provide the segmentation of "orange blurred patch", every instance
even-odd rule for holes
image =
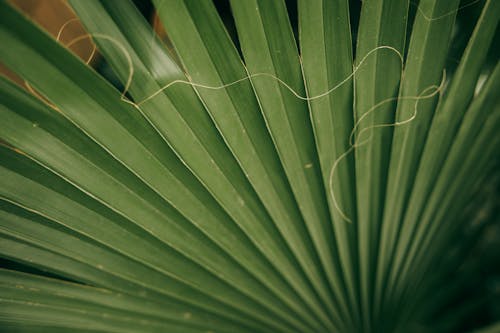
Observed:
[[[72,52],[91,65],[96,61],[95,45],[89,38],[83,39],[75,43],[70,42],[87,33],[75,14],[65,0],[10,0],[10,3],[43,28],[55,38],[59,37],[61,44],[66,45],[71,44],[69,48]],[[8,77],[13,81],[24,87],[24,80],[14,73],[0,62],[0,73]]]

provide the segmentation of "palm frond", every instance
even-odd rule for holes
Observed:
[[[0,61],[24,79],[37,94],[33,95],[3,77],[0,83],[0,257],[18,266],[0,268],[0,326],[8,332],[453,332],[485,302],[482,293],[461,301],[457,297],[485,279],[476,275],[477,260],[468,256],[499,219],[493,208],[496,191],[484,191],[488,184],[498,184],[500,66],[493,46],[500,16],[500,1],[488,0],[464,4],[459,1],[364,1],[359,12],[351,1],[297,0],[297,18],[284,0],[229,0],[237,36],[237,45],[212,0],[154,0],[155,9],[175,49],[172,55],[131,1],[68,0],[89,34],[74,41],[92,38],[123,87],[121,91],[6,2],[0,2]],[[446,70],[460,26],[456,15],[471,9],[481,11],[457,67]],[[351,19],[359,14],[359,24]]]

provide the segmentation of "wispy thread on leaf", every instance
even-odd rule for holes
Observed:
[[[298,99],[306,101],[312,101],[327,96],[339,88],[351,79],[370,55],[379,50],[388,49],[397,52],[402,62],[403,58],[402,55],[397,50],[390,46],[379,46],[368,52],[365,56],[349,75],[333,87],[324,92],[314,96],[309,97],[301,95],[291,87],[291,86],[281,79],[273,74],[261,72],[257,73],[253,73],[234,81],[221,85],[216,86],[203,84],[185,80],[175,80],[165,85],[146,98],[136,103],[137,107],[142,104],[153,98],[165,90],[176,84],[183,84],[191,86],[195,88],[202,88],[212,90],[219,90],[227,88],[247,80],[250,80],[257,77],[268,77],[277,81],[293,94]],[[131,81],[130,77],[128,81]],[[127,85],[125,91],[128,88]]]
[[[56,111],[60,112],[56,105],[53,104],[38,92],[36,91],[28,81],[24,80],[23,81],[26,88],[29,92],[43,103],[45,104]]]
[[[336,159],[331,168],[328,181],[331,199],[335,208],[343,219],[347,222],[353,222],[340,206],[335,196],[333,180],[335,172],[340,162],[350,153],[359,146],[368,142],[368,140],[361,142],[353,140],[355,134],[359,129],[357,139],[360,138],[362,133],[371,129],[403,125],[409,123],[415,119],[418,113],[418,104],[420,100],[432,98],[442,90],[445,80],[445,75],[443,75],[442,83],[438,86],[433,85],[423,90],[422,93],[416,96],[405,96],[393,97],[383,100],[372,107],[359,118],[354,125],[349,138],[349,148]],[[306,101],[311,101],[325,97],[332,93],[354,78],[357,73],[371,55],[381,50],[388,50],[394,53],[399,59],[401,66],[401,76],[403,75],[404,65],[403,54],[393,47],[385,45],[379,46],[369,51],[359,62],[357,66],[353,66],[353,71],[337,84],[324,92],[313,96],[304,96],[300,94],[282,79],[270,73],[253,73],[234,81],[221,85],[216,86],[193,82],[189,80],[175,80],[161,87],[157,90],[147,97],[137,102],[130,100],[126,95],[133,81],[134,69],[133,62],[130,54],[120,41],[107,35],[94,33],[83,35],[71,41],[66,45],[71,45],[81,40],[91,37],[95,39],[101,39],[109,41],[113,44],[122,52],[126,59],[129,69],[128,74],[124,88],[119,98],[124,102],[131,105],[142,112],[140,106],[158,95],[172,86],[181,84],[190,86],[194,88],[199,88],[213,90],[222,90],[248,80],[258,77],[266,77],[275,80],[293,94],[296,98]],[[367,115],[371,113],[384,104],[406,99],[406,100],[416,100],[414,111],[411,117],[405,120],[393,123],[377,124],[359,130],[360,124]],[[425,94],[425,93],[432,89],[431,93]],[[185,77],[190,78],[187,72]]]
[[[461,6],[456,9],[443,14],[435,17],[431,17],[426,14],[421,8],[421,7],[418,3],[414,2],[410,2],[412,5],[417,7],[417,11],[428,21],[434,21],[439,20],[457,13],[459,11],[463,9],[471,6],[483,0],[473,0],[471,2]]]
[[[87,39],[91,39],[91,35],[87,33],[72,40],[66,44],[63,44],[61,40],[63,34],[66,28],[71,24],[77,22],[81,21],[75,17],[67,21],[60,27],[56,36],[56,41],[60,43],[66,48],[69,49],[73,45],[83,40]],[[27,81],[23,80],[25,86],[29,92],[40,100],[45,104],[57,111],[60,112],[56,105],[55,105],[48,100],[33,88],[31,84]],[[88,66],[93,57],[97,51],[97,48],[95,44],[92,45],[92,50],[90,54],[85,62]],[[68,8],[72,9],[68,5]]]
[[[446,74],[447,73],[443,72],[443,77],[440,86],[432,85],[423,90],[418,96],[404,96],[388,98],[378,103],[369,109],[355,124],[349,137],[349,148],[335,160],[330,171],[328,183],[333,204],[340,215],[346,222],[352,223],[352,221],[342,209],[339,205],[335,195],[333,183],[334,175],[339,163],[358,147],[369,142],[369,139],[363,141],[357,141],[353,139],[361,121],[369,114],[375,111],[379,107],[387,103],[403,100],[415,100],[414,110],[411,116],[404,120],[391,123],[377,124],[363,128],[359,131],[357,137],[356,135],[357,140],[362,137],[361,133],[372,129],[405,125],[416,119],[418,112],[418,105],[421,100],[432,98],[442,91],[445,82]],[[430,89],[433,92],[427,93]]]

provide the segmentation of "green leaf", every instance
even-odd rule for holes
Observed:
[[[209,111],[217,127],[225,139],[279,230],[308,276],[317,281],[319,273],[318,265],[310,265],[311,262],[318,262],[309,239],[303,235],[307,233],[279,161],[276,155],[264,121],[259,113],[259,107],[249,82],[245,80],[228,87],[217,90],[194,86]],[[218,16],[214,7],[207,2],[179,1],[165,1],[158,4],[159,14],[169,32],[175,48],[192,81],[196,83],[212,87],[221,87],[228,83],[232,83],[246,77],[247,73]],[[321,311],[305,280],[296,273],[288,272],[287,276],[294,287],[309,305]],[[322,320],[327,320],[324,313]]]
[[[219,328],[221,324],[205,314],[194,311],[180,304],[172,303],[168,307],[143,298],[121,294],[109,290],[69,283],[60,283],[59,281],[1,269],[0,274],[1,301],[3,305],[1,311],[4,316],[10,312],[16,315],[8,321],[20,325],[25,325],[30,322],[46,325],[51,324],[67,328],[73,328],[78,327],[89,330],[98,325],[108,325],[108,330],[123,330],[138,331],[137,325],[144,331],[179,330],[179,326],[186,326],[185,331],[197,332],[202,330]],[[67,314],[62,322],[59,317],[61,310],[70,312],[85,313],[86,323],[73,314],[76,320],[72,321]],[[120,322],[127,323],[131,325],[119,326]]]
[[[314,1],[299,1],[299,36],[302,65],[310,112],[324,185],[330,208],[335,238],[345,282],[349,292],[350,307],[354,322],[359,320],[358,298],[356,286],[356,270],[357,250],[355,246],[356,228],[355,224],[345,222],[346,217],[356,218],[355,205],[354,163],[352,153],[344,157],[343,154],[349,150],[349,138],[353,124],[352,105],[353,101],[352,86],[352,57],[348,2]]]
[[[440,171],[441,175],[437,180],[428,199],[425,211],[421,216],[418,228],[413,236],[415,240],[408,252],[408,260],[429,260],[425,258],[421,249],[428,247],[430,242],[440,243],[437,239],[450,233],[449,229],[454,227],[452,220],[445,217],[449,215],[458,218],[458,208],[470,201],[473,193],[473,187],[491,166],[488,162],[497,154],[500,142],[497,135],[500,117],[499,97],[492,92],[500,90],[500,66],[498,63],[481,92],[473,101],[469,107],[455,136],[447,158]],[[408,272],[413,271],[407,263],[402,270],[402,274],[409,274]],[[410,273],[414,276],[421,277],[419,273]]]
[[[147,250],[148,242],[160,242],[185,256],[190,257],[189,253],[183,252],[181,248],[184,248],[199,258],[201,253],[207,254],[211,251],[214,256],[210,261],[202,260],[197,263],[206,268],[219,264],[220,271],[208,269],[212,274],[227,282],[227,277],[222,277],[223,273],[229,276],[239,270],[239,284],[250,277],[245,277],[246,272],[240,268],[229,258],[221,253],[217,254],[219,250],[193,226],[184,222],[179,214],[159,200],[140,183],[128,176],[130,174],[103,152],[99,150],[86,152],[90,155],[81,155],[76,151],[82,151],[83,146],[88,149],[92,147],[92,143],[80,134],[60,131],[56,134],[44,132],[45,126],[52,119],[37,118],[34,114],[27,120],[1,107],[2,117],[9,120],[10,127],[4,127],[1,132],[3,137],[9,137],[9,142],[15,145],[28,154],[35,156],[48,168],[58,171],[59,175],[72,181],[73,185],[93,193],[97,199],[133,224],[140,227],[145,233],[142,247],[146,253],[154,253],[159,251],[153,249]],[[42,147],[52,147],[51,151],[62,159],[58,162],[47,165],[47,155]],[[198,279],[198,285],[204,280],[202,270],[193,275],[192,269],[187,269],[182,275],[189,279]],[[15,183],[13,176],[4,176],[5,196],[12,195],[9,191]],[[41,111],[59,120],[60,126],[63,119],[56,113],[48,114],[46,109]],[[111,198],[110,192],[120,191],[124,196]],[[81,164],[81,170],[73,169],[73,174],[69,168],[73,164]],[[159,262],[157,258],[154,264],[164,266],[163,270],[169,270],[164,262]],[[259,288],[255,281],[250,289],[255,294]],[[59,128],[72,127],[66,120]],[[200,248],[205,248],[200,252],[189,244],[196,244]],[[27,130],[16,132],[13,128],[23,128]],[[231,273],[227,270],[232,266],[237,269]],[[81,223],[92,218],[88,216],[82,219]],[[215,295],[221,295],[222,290],[214,291]],[[216,257],[224,261],[217,263]],[[140,199],[135,193],[142,193]],[[22,189],[26,190],[29,186],[25,185]],[[148,204],[144,199],[149,197]],[[266,291],[262,295],[270,295]],[[24,109],[29,112],[34,109]],[[59,135],[59,139],[52,135]],[[61,143],[64,137],[65,144]],[[94,175],[91,179],[88,175]],[[182,261],[177,265],[183,265]],[[75,138],[76,134],[81,135]],[[180,257],[178,253],[174,255]],[[249,282],[254,280],[250,278]]]
[[[300,96],[305,96],[305,91],[297,48],[283,1],[230,1],[245,62],[250,75],[254,75],[251,79],[258,101],[296,199],[303,215],[305,223],[320,259],[333,294],[333,303],[329,295],[329,291],[317,281],[315,285],[327,306],[334,311],[336,306],[334,302],[340,302],[341,316],[348,316],[348,311],[345,304],[344,289],[337,258],[337,252],[334,242],[317,153],[306,101],[297,98],[293,91]],[[265,76],[255,76],[259,73],[265,73]],[[282,81],[270,79],[269,75]]]
[[[164,94],[159,94],[139,105],[146,116],[171,144],[181,157],[212,193],[218,193],[214,196],[235,220],[272,262],[276,262],[280,269],[289,273],[283,275],[287,278],[292,276],[293,265],[284,266],[286,261],[280,251],[287,253],[287,249],[278,250],[281,245],[265,240],[265,230],[279,240],[271,226],[265,222],[268,218],[248,186],[245,179],[229,152],[220,149],[224,144],[217,134],[208,117],[190,87],[184,86],[182,93],[178,90],[171,92],[169,88],[163,91],[169,96],[174,96],[178,99],[184,95],[184,101],[179,101],[176,109],[169,110],[166,116],[157,112],[160,104],[168,103]],[[134,59],[134,68],[147,68],[147,64],[141,63],[140,51],[148,47],[143,41],[132,35],[126,27],[133,26],[142,26],[145,31],[144,25],[130,6],[117,8],[108,5],[105,11],[96,3],[76,1],[74,4],[90,31],[98,35],[105,32],[116,31],[112,36],[134,51],[137,55]],[[277,277],[272,281],[273,272],[262,267],[254,271],[267,284],[272,283],[272,287],[299,312],[303,306]],[[156,84],[156,89],[160,89],[163,81],[154,77],[152,69],[140,70],[140,75],[133,80],[139,83],[138,87],[130,86],[130,93],[139,101],[146,99],[147,95],[143,94],[141,88],[148,85]],[[127,65],[113,60],[116,52],[111,46],[97,40],[99,45],[104,44],[103,49],[125,81],[130,70]],[[166,54],[158,52],[153,53],[156,58],[151,63],[172,62]],[[188,99],[196,98],[198,111],[186,107]],[[243,195],[243,188],[249,189],[246,195],[239,200],[234,200],[235,195],[228,195],[238,188],[238,195]],[[212,170],[199,160],[214,160]],[[255,265],[246,258],[249,254],[238,257],[249,266]],[[259,232],[254,223],[261,220],[264,228]],[[191,139],[186,140],[185,133],[195,133]],[[96,15],[100,15],[99,25],[94,24]],[[227,178],[227,184],[221,183],[222,178]],[[263,185],[267,179],[258,179]],[[275,202],[267,197],[265,202]],[[275,259],[275,255],[280,255],[282,259]],[[178,133],[171,130],[177,127]],[[220,197],[221,192],[228,194]],[[108,27],[102,23],[107,21]],[[231,124],[231,132],[235,130]],[[228,251],[233,246],[227,246]],[[279,199],[275,194],[274,199]],[[108,11],[109,17],[105,16]],[[199,125],[205,123],[204,127]]]
[[[396,122],[392,143],[380,244],[380,251],[377,264],[376,307],[380,307],[381,299],[387,288],[387,278],[392,262],[392,254],[394,250],[409,194],[408,188],[412,188],[415,174],[433,114],[439,93],[442,86],[441,81],[455,17],[454,12],[458,6],[458,1],[437,2],[433,1],[420,1],[413,27],[399,97],[396,114]],[[444,13],[454,13],[438,19]]]
[[[474,93],[475,85],[495,32],[495,28],[498,24],[500,7],[497,1],[487,1],[484,7],[473,34],[463,55],[461,62],[436,110],[422,154],[417,172],[413,175],[415,184],[410,196],[399,239],[395,252],[396,255],[391,274],[391,285],[400,274],[400,268],[404,262],[411,262],[407,256],[410,239],[414,238],[415,229],[420,223],[421,214],[425,211],[425,206],[433,186],[438,178],[442,165],[446,158],[449,147],[454,139],[464,113]],[[441,174],[445,177],[455,178],[455,174]]]
[[[52,252],[51,256],[62,253],[65,258],[57,267],[58,271],[68,274],[72,279],[84,278],[82,282],[91,283],[121,291],[131,291],[131,283],[140,285],[139,294],[144,290],[150,289],[154,292],[202,306],[206,309],[219,309],[226,312],[224,305],[207,297],[205,293],[199,291],[200,284],[207,283],[207,274],[193,267],[182,272],[181,266],[174,274],[166,263],[171,262],[176,257],[183,258],[146,234],[128,225],[128,221],[107,212],[77,191],[47,172],[33,167],[25,158],[20,160],[19,154],[14,154],[3,151],[1,155],[9,157],[10,164],[6,167],[13,167],[36,179],[14,173],[4,166],[1,170],[2,188],[5,192],[1,194],[8,201],[22,207],[26,207],[45,218],[30,216],[30,220],[17,217],[11,213],[3,214],[2,232],[11,237],[16,237]],[[38,254],[33,257],[28,255],[34,251],[17,249],[4,243],[11,255],[52,269],[57,262],[49,257]],[[24,189],[14,195],[13,185]],[[88,275],[83,275],[82,263],[87,266]],[[234,310],[228,310],[229,316],[235,317]],[[80,235],[67,235],[70,231],[66,227]],[[66,262],[69,260],[78,260],[77,264]],[[82,239],[86,237],[91,238],[91,242]],[[186,262],[179,262],[187,268]],[[43,182],[47,182],[47,187],[43,187]]]
[[[25,80],[28,93],[2,76],[0,83],[0,323],[2,332],[47,332],[451,332],[477,322],[473,316],[481,312],[481,323],[493,322],[490,282],[496,280],[496,254],[499,134],[500,118],[499,99],[500,69],[495,49],[500,6],[498,1],[422,1],[232,0],[153,0],[156,12],[140,12],[133,1],[69,0],[87,32],[64,45],[4,2],[0,2],[0,62]],[[120,92],[68,49],[84,39],[92,39],[99,50],[96,70],[113,71]],[[170,47],[165,46],[148,21],[152,14],[162,20]],[[458,67],[452,63],[461,56]]]
[[[380,233],[380,225],[382,217],[392,132],[392,127],[385,127],[394,122],[395,98],[398,94],[402,67],[402,60],[401,56],[404,52],[409,1],[368,1],[362,6],[356,51],[356,73],[354,77],[355,107],[355,124],[354,131],[357,209],[360,293],[363,325],[366,329],[372,326],[373,298],[375,271]]]

